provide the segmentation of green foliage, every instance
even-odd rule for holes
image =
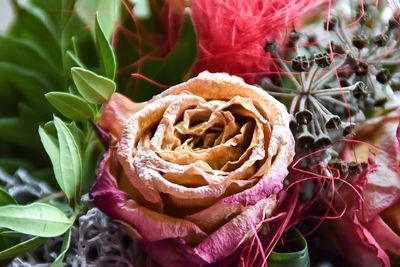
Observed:
[[[0,35],[0,126],[0,168],[13,172],[20,167],[28,168],[31,173],[60,189],[67,196],[59,202],[48,201],[54,205],[43,203],[35,203],[25,206],[20,205],[4,190],[0,188],[0,228],[0,249],[0,265],[5,265],[8,259],[38,247],[48,238],[65,234],[61,251],[52,266],[61,266],[65,254],[71,244],[71,227],[82,208],[81,195],[87,192],[94,180],[96,163],[103,148],[97,139],[89,121],[97,118],[101,103],[108,100],[117,87],[113,81],[116,71],[116,61],[109,40],[119,17],[120,1],[74,0],[32,0],[23,4],[13,0],[16,18],[8,34]],[[79,67],[75,74],[75,86],[71,72],[72,67]],[[49,172],[49,157],[54,174]],[[89,16],[84,12],[91,11],[98,11]],[[100,73],[107,77],[100,76],[94,73]],[[53,116],[54,112],[62,118]],[[50,181],[55,178],[57,184]],[[34,236],[27,239],[26,235]]]
[[[268,259],[268,266],[273,267],[310,267],[310,260],[309,256],[307,243],[305,239],[297,229],[290,229],[287,235],[285,243],[283,248],[278,251],[273,251]]]
[[[114,79],[115,78],[116,68],[116,60],[110,44],[109,43],[104,32],[101,27],[100,22],[99,14],[97,14],[96,19],[95,27],[96,45],[98,53],[100,57],[100,61],[102,69],[104,75],[110,79]]]
[[[93,118],[94,114],[92,109],[86,101],[79,97],[75,95],[67,93],[61,92],[50,92],[45,95],[48,101],[62,114],[69,119],[79,121],[86,121]]]
[[[191,17],[190,13],[186,13],[183,25],[179,32],[179,36],[174,46],[168,49],[168,53],[165,55],[165,38],[164,33],[158,31],[165,28],[161,23],[157,17],[159,10],[151,10],[151,15],[147,18],[143,18],[138,21],[143,28],[140,32],[136,27],[129,15],[125,14],[122,16],[123,27],[133,33],[139,36],[140,42],[133,38],[127,38],[121,37],[118,41],[115,48],[120,72],[117,82],[119,91],[127,95],[135,101],[138,102],[146,101],[156,94],[160,93],[163,89],[141,79],[129,77],[133,73],[138,73],[168,87],[187,80],[191,75],[192,68],[198,54],[197,37]],[[139,34],[143,31],[151,33],[154,39]]]
[[[39,128],[39,132],[43,144],[52,162],[53,168],[57,182],[68,198],[70,200],[80,196],[76,193],[80,193],[81,175],[81,161],[80,150],[76,142],[76,139],[64,122],[63,122],[55,116],[54,120],[57,133],[57,138],[46,132],[43,128]]]
[[[100,76],[88,70],[76,67],[71,69],[72,73],[72,77],[77,88],[80,94],[89,102],[95,104],[101,104],[107,101],[112,95],[115,91],[116,87],[115,83],[111,80],[102,76]]]
[[[32,0],[22,4],[13,0],[16,14],[16,19],[9,32],[0,36],[0,152],[0,167],[12,173],[20,167],[26,168],[33,174],[54,187],[62,197],[59,201],[41,200],[26,206],[20,205],[4,190],[0,189],[0,250],[0,265],[5,264],[7,260],[40,246],[49,237],[64,235],[64,241],[59,254],[51,266],[62,266],[62,262],[71,242],[71,228],[84,205],[81,201],[82,194],[86,194],[93,183],[96,165],[103,149],[91,125],[98,118],[101,105],[107,101],[117,89],[123,92],[130,92],[135,101],[148,99],[161,90],[146,82],[132,79],[129,73],[123,73],[116,78],[117,62],[122,61],[119,67],[125,67],[136,62],[142,55],[137,52],[138,42],[133,39],[120,42],[127,50],[121,49],[116,56],[109,41],[122,16],[125,25],[131,19],[121,7],[121,1],[91,0]],[[190,14],[186,14],[184,23],[175,46],[166,53],[158,49],[160,38],[142,52],[156,51],[155,57],[141,66],[141,73],[162,84],[174,85],[187,79],[197,55],[197,40]],[[141,23],[159,36],[160,22],[156,18],[157,11],[152,10],[151,18],[143,18]],[[127,80],[134,81],[134,85]]]
[[[1,188],[0,189],[0,206],[11,204],[17,204],[16,200],[10,195],[9,196],[8,192]]]
[[[44,203],[34,203],[25,206],[21,205],[6,205],[0,207],[0,227],[7,228],[21,233],[43,237],[51,237],[58,236],[66,232],[71,227],[73,220],[69,218],[59,209]]]
[[[3,260],[15,257],[26,252],[36,248],[42,244],[46,241],[46,238],[40,237],[34,237],[32,238],[27,240],[10,247],[1,251],[0,252],[0,261]]]
[[[70,245],[71,241],[71,229],[69,229],[65,234],[61,249],[61,251],[57,258],[54,261],[51,266],[52,267],[58,267],[62,266],[62,262],[67,251]]]

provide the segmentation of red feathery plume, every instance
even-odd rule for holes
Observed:
[[[316,7],[333,0],[209,0],[192,0],[192,13],[199,40],[200,55],[195,67],[195,74],[205,70],[212,72],[225,72],[242,77],[249,83],[255,83],[259,77],[264,76],[270,72],[273,61],[270,56],[265,53],[263,48],[267,40],[272,40],[283,42],[286,33],[295,26],[300,25],[305,19],[318,12]]]

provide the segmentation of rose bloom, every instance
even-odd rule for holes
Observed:
[[[112,138],[109,149],[98,169],[98,180],[90,192],[95,204],[110,217],[126,225],[130,233],[155,260],[164,266],[202,266],[219,261],[235,251],[273,211],[277,201],[275,196],[282,188],[282,183],[294,155],[294,140],[289,128],[289,115],[283,105],[261,89],[244,83],[242,79],[227,74],[203,72],[197,77],[169,89],[145,103],[137,104],[116,93],[103,109],[99,124],[111,133]]]
[[[369,121],[356,131],[355,138],[374,146],[375,148],[364,145],[358,145],[352,150],[345,151],[345,157],[350,160],[356,160],[360,162],[367,162],[369,157],[372,168],[376,169],[357,181],[356,187],[360,190],[363,200],[358,197],[349,187],[343,195],[348,207],[345,216],[335,222],[336,235],[343,255],[352,263],[358,266],[391,266],[390,259],[391,257],[393,266],[400,266],[400,144],[399,140],[400,136],[399,126],[400,116],[400,109],[386,116]]]

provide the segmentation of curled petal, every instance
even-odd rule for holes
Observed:
[[[106,129],[119,139],[121,137],[123,128],[124,128],[126,121],[128,117],[142,108],[146,103],[135,103],[126,97],[116,92],[111,98],[105,105],[102,111],[100,116],[99,121],[100,126]]]

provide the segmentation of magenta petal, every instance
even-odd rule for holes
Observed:
[[[163,267],[194,266],[206,266],[207,264],[204,260],[199,257],[194,251],[192,247],[188,246],[183,240],[175,239],[167,239],[163,240],[150,242],[140,242],[140,243],[146,251],[156,262],[160,263]]]
[[[97,173],[98,179],[91,191],[91,195],[94,200],[94,204],[98,207],[110,217],[115,220],[119,220],[133,228],[139,236],[149,241],[155,241],[170,238],[188,238],[192,240],[203,239],[206,235],[200,228],[191,222],[181,219],[173,218],[150,210],[137,204],[132,200],[127,200],[124,193],[117,189],[117,184],[115,179],[112,175],[109,170],[110,153],[107,153],[100,165]]]
[[[275,197],[273,196],[262,200],[253,206],[249,207],[242,213],[231,220],[209,236],[194,249],[199,256],[209,263],[212,263],[231,254],[245,241],[247,237],[251,236],[265,218],[270,215],[276,203]]]
[[[384,250],[390,251],[398,255],[400,255],[400,236],[395,233],[383,220],[381,217],[376,217],[375,219],[368,224],[368,228],[371,233],[375,238],[376,240]]]
[[[343,218],[335,222],[336,233],[339,245],[339,249],[341,250],[344,257],[354,264],[361,266],[373,266],[390,267],[390,263],[388,255],[384,251],[377,242],[369,231],[363,226],[361,224],[355,215],[352,220],[349,217]]]

